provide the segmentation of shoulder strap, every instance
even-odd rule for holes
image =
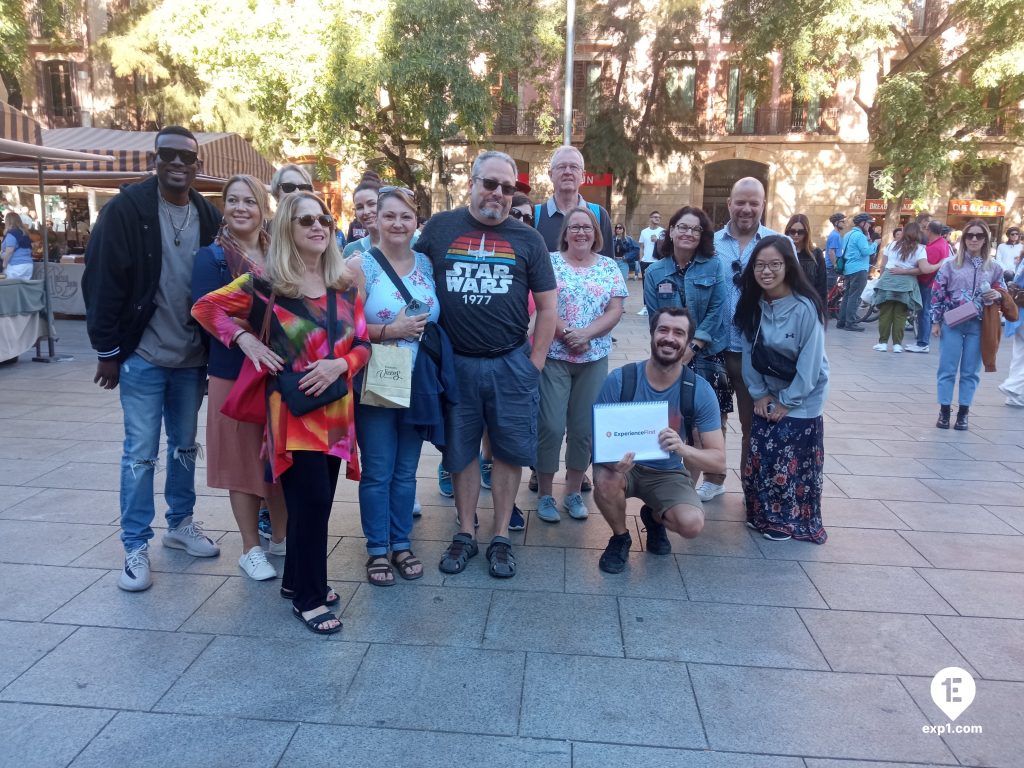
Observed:
[[[366,253],[374,258],[382,270],[389,278],[401,295],[404,301],[408,304],[412,302],[413,298],[404,283],[397,274],[394,268],[383,253],[376,247],[371,247]]]
[[[534,228],[539,227],[540,218],[542,209],[542,205],[537,203],[534,207]]]
[[[685,433],[684,440],[688,445],[693,445],[693,433],[695,418],[695,400],[696,378],[695,374],[688,366],[684,366],[680,378],[680,409],[682,420],[682,425]]]
[[[329,287],[327,290],[327,318],[328,358],[333,360],[334,356],[335,328],[337,319],[336,314],[337,310],[336,305],[336,293],[334,289]]]
[[[587,206],[598,222],[599,228],[601,224],[601,208],[597,203],[588,202]]]
[[[638,378],[638,370],[641,363],[635,362],[626,365],[622,367],[622,384],[620,394],[620,402],[632,402],[635,396],[636,389]]]

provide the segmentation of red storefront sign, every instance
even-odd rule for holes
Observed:
[[[987,217],[1001,217],[1005,215],[1005,208],[1004,203],[997,201],[989,201],[970,199],[950,199],[948,207],[948,215],[953,215]]]
[[[887,210],[887,202],[882,199],[869,199],[864,200],[864,211],[872,215],[885,214]],[[909,199],[904,199],[900,211],[900,215],[915,215],[915,211],[913,201]]]
[[[600,174],[584,173],[583,177],[582,186],[607,187],[612,186],[612,174],[608,173]]]

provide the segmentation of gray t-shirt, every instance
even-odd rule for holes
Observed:
[[[159,285],[155,297],[156,309],[140,340],[137,351],[144,359],[154,365],[173,368],[197,367],[206,364],[207,355],[198,324],[191,317],[191,280],[195,256],[200,244],[200,226],[198,212],[191,201],[188,206],[187,223],[178,235],[177,228],[186,222],[186,207],[174,206],[160,200],[160,222],[162,245],[162,259]],[[174,243],[177,236],[179,244]]]

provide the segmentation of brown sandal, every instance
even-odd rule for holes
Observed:
[[[392,553],[391,561],[402,578],[406,580],[415,580],[423,577],[424,571],[423,564],[419,559],[415,557],[411,550],[399,550]],[[399,556],[403,554],[407,555],[399,560]],[[418,571],[414,570],[418,567]]]
[[[388,562],[386,556],[370,556],[366,563],[366,571],[368,582],[373,585],[378,586],[391,586],[395,584],[395,578],[394,571]]]

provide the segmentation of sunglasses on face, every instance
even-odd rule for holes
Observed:
[[[806,230],[802,229],[795,229],[791,228],[791,229],[786,230],[785,234],[791,237],[799,236],[803,236],[806,234]]]
[[[168,163],[174,162],[175,159],[180,159],[183,164],[187,166],[194,165],[198,159],[198,154],[192,151],[172,148],[168,147],[162,147],[157,149],[157,155],[163,162]]]
[[[504,196],[509,197],[513,196],[517,190],[514,184],[504,184],[494,179],[479,177],[474,177],[474,180],[479,181],[487,191],[494,191],[500,187]]]
[[[969,232],[963,234],[964,240],[975,240],[973,239],[982,240],[986,240],[986,235],[981,232]]]
[[[532,224],[533,220],[533,214],[529,212],[522,212],[517,209],[510,210],[510,214],[513,218],[527,222]]]
[[[325,228],[333,228],[334,224],[333,218],[326,214],[314,215],[308,214],[300,216],[292,216],[291,220],[298,223],[301,227],[306,228],[312,227],[314,223],[319,223]]]
[[[312,184],[304,183],[300,183],[282,182],[280,185],[280,190],[288,195],[298,190],[312,192],[313,188]]]

